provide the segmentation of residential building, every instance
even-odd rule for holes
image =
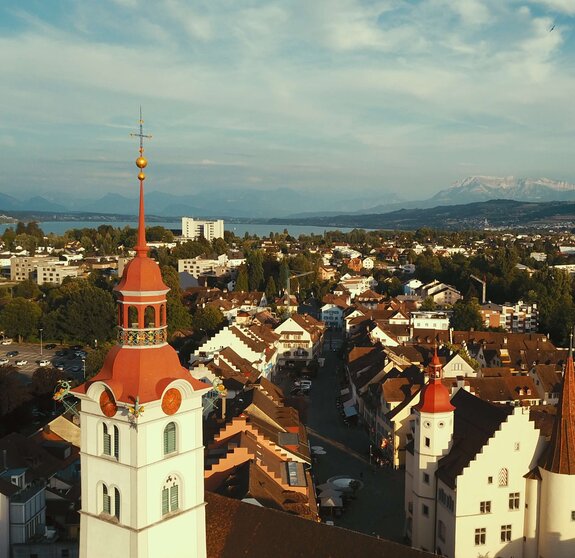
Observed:
[[[38,285],[51,284],[61,285],[65,278],[70,277],[74,278],[79,277],[82,273],[82,267],[67,265],[62,262],[58,265],[38,265],[36,269],[36,281]]]
[[[274,330],[280,337],[277,343],[278,351],[278,365],[302,363],[306,365],[321,355],[323,343],[323,336],[326,325],[307,314],[294,314],[278,326]]]
[[[48,256],[14,256],[10,258],[10,279],[13,281],[22,281],[30,279],[35,279],[35,273],[38,266],[51,266],[55,265],[59,262],[59,258]]]
[[[185,239],[197,240],[198,238],[202,237],[211,242],[214,238],[224,238],[224,221],[220,219],[218,220],[200,220],[188,217],[182,217],[182,237]]]
[[[564,380],[550,439],[546,441],[545,423],[537,422],[537,415],[524,405],[494,405],[478,398],[465,389],[459,389],[450,401],[449,392],[441,380],[441,366],[438,360],[434,363],[437,370],[421,392],[420,401],[413,411],[413,444],[408,447],[405,484],[406,532],[413,547],[430,550],[450,558],[465,558],[478,555],[507,556],[517,558],[566,558],[575,555],[575,529],[571,498],[575,485],[575,368],[570,353],[565,369]]]
[[[422,329],[445,330],[449,330],[449,317],[445,312],[427,311],[419,311],[410,313],[411,321],[411,326],[415,329]]]

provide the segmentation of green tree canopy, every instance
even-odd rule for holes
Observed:
[[[40,306],[34,302],[21,297],[17,297],[9,301],[4,307],[0,313],[0,324],[6,335],[12,337],[17,337],[20,339],[28,339],[32,337],[36,337],[42,313]]]
[[[211,334],[214,333],[223,327],[227,322],[224,316],[220,310],[213,306],[206,306],[205,308],[201,308],[197,310],[192,319],[192,323],[194,331],[202,331],[207,334]]]
[[[249,288],[249,282],[247,268],[243,264],[239,267],[237,276],[234,290],[238,292],[248,292]]]
[[[456,302],[453,308],[453,313],[451,319],[451,325],[455,330],[468,331],[472,329],[477,330],[481,330],[484,326],[479,303],[476,298],[473,298],[468,301],[461,299]]]

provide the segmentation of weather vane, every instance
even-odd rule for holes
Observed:
[[[143,170],[147,165],[147,160],[143,156],[144,149],[143,144],[144,138],[152,139],[152,135],[147,135],[143,133],[143,127],[142,110],[140,105],[139,133],[131,133],[130,135],[134,137],[138,137],[140,140],[140,146],[139,151],[140,155],[136,161],[136,165],[140,170],[138,177],[140,181],[144,181],[145,177]]]
[[[130,135],[134,137],[139,137],[140,141],[140,145],[139,152],[140,150],[140,155],[142,155],[144,150],[143,145],[143,139],[146,138],[151,139],[153,135],[147,135],[143,133],[143,124],[144,122],[142,118],[142,109],[140,105],[139,133],[131,133]]]

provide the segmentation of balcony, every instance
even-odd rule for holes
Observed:
[[[148,346],[161,345],[167,343],[167,325],[159,328],[118,328],[118,341],[120,345],[135,346]]]

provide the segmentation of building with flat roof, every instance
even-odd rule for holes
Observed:
[[[216,238],[224,238],[224,221],[220,219],[218,220],[199,220],[188,217],[182,217],[182,237],[186,239],[191,239],[195,240],[201,237],[205,237],[209,242]]]

